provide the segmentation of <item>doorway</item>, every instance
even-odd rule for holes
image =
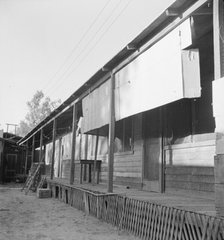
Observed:
[[[15,154],[7,154],[6,159],[7,157],[6,170],[6,178],[10,180],[13,180],[15,178],[16,172],[17,159],[17,155]]]
[[[144,114],[143,123],[144,148],[143,173],[143,189],[148,191],[159,192],[163,192],[163,184],[162,186],[163,178],[163,148],[162,125],[162,118],[161,109],[156,109],[148,111]]]

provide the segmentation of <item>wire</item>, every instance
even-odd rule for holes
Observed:
[[[42,86],[42,88],[46,88],[63,68],[71,57],[72,57],[73,53],[77,50],[79,46],[85,38],[90,30],[91,30],[94,25],[102,14],[105,9],[109,4],[111,1],[112,0],[108,0],[101,10],[99,11],[97,15],[84,33],[81,37],[77,44],[73,47],[71,51],[66,58],[62,64],[56,72],[44,86]]]
[[[80,49],[79,53],[76,57],[69,65],[66,70],[61,76],[59,79],[59,80],[55,86],[50,90],[50,94],[51,93],[58,87],[63,83],[63,79],[71,68],[78,60],[86,50],[86,49],[89,45],[96,37],[97,35],[106,24],[111,18],[116,10],[118,8],[122,1],[120,0],[111,11],[109,15],[105,21],[100,26],[94,34],[94,35],[90,37],[89,41],[85,45],[84,47]]]
[[[112,26],[123,13],[126,9],[128,6],[133,0],[128,1],[127,3],[121,11],[111,23],[106,29],[100,36],[95,43],[91,48],[91,50],[85,55],[84,56],[78,63],[72,71],[68,73],[68,75],[64,78],[67,79],[80,65],[90,54],[96,47],[102,39],[103,37],[109,30]],[[64,81],[63,80],[62,78],[60,82]],[[58,87],[62,85],[60,83],[60,85]],[[60,88],[56,89],[59,90],[59,89]]]

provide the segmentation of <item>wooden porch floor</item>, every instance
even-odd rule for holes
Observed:
[[[126,186],[114,185],[114,193],[120,194],[127,197],[135,199],[147,201],[153,203],[159,204],[165,206],[173,207],[179,209],[190,211],[198,213],[205,214],[211,216],[215,216],[216,212],[215,211],[215,206],[214,193],[203,194],[197,193],[188,193],[180,191],[175,191],[167,193],[162,193],[150,192],[136,189],[132,188],[127,189]],[[72,187],[73,186],[82,188],[87,189],[91,191],[95,191],[105,193],[107,192],[107,185],[103,183],[97,184],[87,183],[85,182],[81,184],[76,180],[73,185],[70,185],[68,179],[55,178],[52,180],[48,179],[48,180],[68,186]]]

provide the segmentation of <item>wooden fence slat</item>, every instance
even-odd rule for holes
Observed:
[[[142,201],[138,201],[138,214],[137,223],[136,236],[139,236],[139,232],[141,221],[141,213]]]
[[[157,227],[157,223],[159,216],[159,212],[158,205],[154,205],[155,209],[155,215],[154,222],[153,237],[152,239],[156,239]]]
[[[129,201],[128,197],[127,199],[126,197],[126,201],[124,214],[123,227],[123,229],[126,229],[127,217],[127,212]]]
[[[179,235],[180,229],[181,216],[181,212],[179,209],[177,212],[177,216],[175,224],[176,227],[175,231],[175,235],[174,233],[175,237],[174,240],[177,240]]]
[[[133,217],[134,223],[133,228],[134,226],[133,230],[133,234],[136,235],[138,224],[138,218],[139,204],[138,200],[134,200],[135,204],[136,202],[135,207],[135,213]]]
[[[141,210],[142,202],[140,201],[138,201],[138,212],[137,225],[136,232],[136,236],[139,236],[139,230],[141,222]]]
[[[207,239],[211,239],[213,230],[214,222],[214,218],[210,218],[209,224],[208,224]]]
[[[164,217],[165,213],[165,209],[167,208],[162,206],[161,209],[161,223],[158,239],[161,240],[162,240],[162,237],[164,229],[164,221],[165,215]]]
[[[194,213],[190,213],[192,214],[189,214],[189,221],[190,219],[189,224],[190,222],[192,227],[191,228],[193,232],[194,238],[196,239],[200,239],[201,237],[200,230],[199,232],[199,227],[197,223],[195,218],[195,214]]]
[[[135,210],[135,205],[136,203],[134,199],[131,200],[132,206],[132,212],[130,222],[130,232],[133,233],[134,218]]]
[[[127,219],[128,210],[126,209],[128,209],[129,199],[130,198],[126,198],[125,211],[124,218],[124,222],[123,229],[126,229]]]
[[[216,219],[215,224],[215,228],[213,232],[212,233],[213,236],[212,236],[214,240],[217,239],[217,235],[220,224],[220,220]],[[223,235],[223,237],[224,237],[224,236]]]
[[[169,238],[170,231],[171,227],[172,215],[173,210],[171,207],[169,210],[169,214],[167,223],[168,225],[166,233],[164,240],[168,240]]]
[[[134,199],[132,199],[132,212],[130,222],[130,231],[133,235],[135,232],[135,221],[137,212],[137,208],[138,204],[136,200]]]
[[[128,218],[127,225],[127,230],[130,234],[131,219],[132,209],[132,199],[130,199],[128,207],[128,211],[127,220]]]
[[[189,214],[186,214],[186,225],[188,232],[189,240],[194,240],[195,239],[192,234],[189,220]]]
[[[143,238],[144,240],[147,239],[147,234],[149,226],[149,222],[150,212],[150,205],[147,201],[146,206],[147,210],[146,217],[146,223],[145,232]]]
[[[202,236],[201,240],[205,240],[206,239],[207,227],[207,226],[209,222],[208,223],[209,219],[208,216],[205,221],[205,223],[203,229]]]
[[[166,235],[167,228],[168,230],[169,228],[169,223],[168,219],[170,216],[170,209],[171,208],[167,207],[165,213],[164,227],[163,232],[162,240],[166,240],[167,233]]]
[[[152,212],[153,210],[152,205],[153,204],[149,203],[148,204],[149,211],[147,220],[148,224],[147,228],[146,237],[144,238],[149,239],[150,235],[151,224]]]
[[[134,235],[136,231],[137,224],[137,220],[138,208],[138,201],[133,199],[134,207],[134,212],[132,222],[132,234]]]
[[[143,218],[142,221],[142,226],[140,238],[143,239],[145,233],[146,225],[147,224],[146,221],[147,214],[146,216],[147,210],[147,206],[146,202],[143,202],[143,206],[142,217]]]
[[[123,199],[122,213],[119,224],[119,229],[122,229],[123,228],[123,224],[125,212],[126,206],[125,208],[127,199],[125,196]]]
[[[130,200],[131,204],[131,216],[129,222],[129,232],[132,233],[133,231],[133,219],[135,210],[134,206],[135,208],[135,200],[133,199]]]
[[[138,213],[138,202],[136,199],[135,204],[136,202],[135,213],[134,220],[133,233],[135,235],[137,227],[137,223]]]
[[[152,216],[151,220],[151,224],[150,222],[151,226],[150,234],[149,238],[152,239],[153,239],[153,234],[155,223],[156,212],[156,208],[155,204],[152,204],[153,208]]]
[[[138,236],[141,237],[142,229],[143,229],[143,225],[144,211],[144,202],[142,201],[140,205],[140,214],[139,225],[138,232]]]
[[[181,215],[180,226],[179,236],[179,240],[183,239],[182,238],[183,224],[184,226],[185,212],[183,211],[181,211]]]
[[[173,236],[174,228],[176,217],[176,211],[178,210],[174,209],[172,213],[172,217],[171,224],[172,222],[171,227],[170,236],[170,240],[173,240]]]
[[[157,230],[156,239],[159,239],[160,235],[161,231],[162,233],[162,227],[161,229],[162,225],[162,206],[158,206],[158,215],[159,213],[158,217]]]
[[[116,196],[114,197],[115,203],[115,209],[114,224],[116,226],[118,226],[118,221],[117,221],[119,217],[118,214],[119,210],[118,197]]]
[[[111,216],[111,224],[114,225],[114,211],[115,209],[113,197],[114,196],[110,197],[110,202]]]
[[[107,221],[109,224],[111,219],[111,215],[110,202],[110,198],[107,198]]]

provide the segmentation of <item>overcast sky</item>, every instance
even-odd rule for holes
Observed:
[[[172,0],[82,0],[0,0],[0,129],[4,128],[6,131],[6,123],[18,124],[24,118],[27,111],[26,102],[31,99],[34,94],[37,90],[41,90],[53,100],[59,98],[63,101],[67,98],[80,86],[86,81],[109,60],[134,38],[157,17],[163,11],[174,1]]]

